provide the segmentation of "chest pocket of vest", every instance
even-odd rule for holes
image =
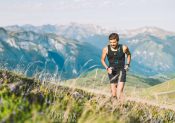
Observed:
[[[111,51],[110,46],[108,46],[108,50],[109,48],[108,52],[109,51],[107,56],[108,56],[109,63],[112,65],[116,65],[123,66],[123,65],[125,61],[125,54],[123,52],[122,45],[119,45],[118,51]]]
[[[116,52],[115,52],[114,56],[115,54],[115,63],[117,64],[123,62],[125,55],[121,50],[123,49],[120,49]]]

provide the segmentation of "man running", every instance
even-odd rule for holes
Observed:
[[[103,49],[101,59],[101,61],[103,65],[106,69],[108,73],[108,76],[110,80],[110,85],[111,89],[112,97],[117,97],[117,99],[121,99],[123,96],[123,92],[124,86],[126,79],[126,71],[130,69],[129,68],[131,60],[131,54],[128,47],[125,45],[119,44],[119,35],[117,33],[113,33],[109,35],[109,45],[104,48]],[[109,66],[105,63],[106,55],[109,62]],[[125,53],[127,56],[127,64],[125,64]]]

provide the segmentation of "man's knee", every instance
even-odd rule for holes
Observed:
[[[110,83],[111,87],[115,87],[116,89],[117,83],[111,83],[111,85]]]

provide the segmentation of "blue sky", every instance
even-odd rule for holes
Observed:
[[[71,22],[75,22],[83,24],[94,24],[102,26],[102,27],[118,29],[133,29],[146,26],[155,26],[167,30],[175,32],[175,17],[173,13],[175,12],[175,0],[0,0],[0,26],[12,25],[16,24],[20,25],[27,24],[39,25],[48,24],[56,24],[58,25],[63,24],[67,24]]]

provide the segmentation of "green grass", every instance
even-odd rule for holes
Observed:
[[[72,85],[73,86],[82,88],[86,89],[101,90],[101,91],[109,93],[111,91],[109,90],[110,86],[108,76],[106,70],[100,69],[95,69],[95,70],[88,72],[84,73],[77,78],[68,80],[63,82],[65,84],[63,85],[68,85],[68,86]],[[140,91],[141,89],[148,88],[154,85],[161,83],[160,80],[152,78],[147,78],[142,76],[132,75],[131,73],[127,73],[127,77],[126,81],[125,90],[126,94],[129,95],[136,92],[134,91],[136,90]]]
[[[126,84],[124,90],[125,93],[124,93],[126,97],[139,99],[140,100],[145,100],[149,102],[156,102],[161,105],[161,104],[165,104],[172,105],[175,103],[174,98],[175,95],[174,92],[173,93],[169,93],[170,92],[174,90],[175,86],[174,85],[174,80],[170,80],[166,82],[162,82],[159,78],[151,78],[142,76],[134,75],[130,73],[127,73],[127,79]],[[95,70],[82,74],[81,76],[75,79],[72,79],[65,81],[63,85],[79,88],[92,92],[101,93],[105,94],[110,95],[110,86],[108,77],[106,71],[101,69],[95,69]],[[168,92],[168,93],[164,94],[160,93],[165,91]]]
[[[154,86],[149,88],[146,90],[148,93],[148,95],[153,96],[155,97],[153,98],[156,98],[160,100],[166,100],[163,102],[171,104],[170,103],[172,103],[172,104],[175,103],[175,79],[171,79],[173,80],[169,80],[165,82]]]
[[[126,81],[127,86],[134,86],[145,87],[149,87],[153,85],[155,85],[161,83],[161,81],[157,79],[145,77],[136,75],[134,75],[131,73],[127,72],[127,83]],[[109,83],[108,77],[107,75],[107,71],[102,69],[95,69],[95,70],[85,73],[80,76],[80,78],[87,78],[94,79],[99,82],[108,83]]]
[[[160,84],[150,87],[148,90],[154,92],[164,92],[168,91],[166,92],[171,91],[175,91],[175,79],[171,79],[173,80],[169,80]]]
[[[90,93],[84,90],[75,88],[71,88],[64,86],[62,86],[58,83],[52,84],[48,82],[43,83],[35,79],[23,77],[7,71],[0,71],[0,79],[1,77],[0,86],[0,122],[17,122],[35,123],[39,122],[44,123],[57,122],[86,123],[92,122],[95,123],[102,123],[111,122],[109,123],[117,122],[121,123],[125,122],[127,123],[134,122],[175,122],[175,111],[168,109],[162,109],[159,107],[143,103],[139,103],[134,101],[127,101],[127,100],[122,103],[116,100],[112,100],[106,95],[100,94]]]

